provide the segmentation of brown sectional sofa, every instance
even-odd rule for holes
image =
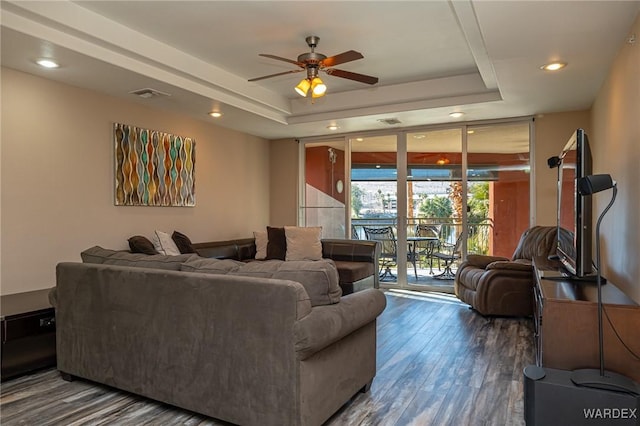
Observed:
[[[323,258],[332,259],[336,265],[339,275],[339,283],[344,295],[368,288],[379,288],[378,266],[380,251],[379,245],[376,241],[360,240],[322,239]],[[254,258],[256,253],[255,238],[246,238],[233,240],[196,243],[192,246],[200,256],[209,258],[230,259],[246,261]]]
[[[334,261],[287,261],[241,262],[230,259],[206,259],[192,253],[175,256],[146,255],[95,248],[83,252],[83,263],[62,263],[57,266],[57,284],[49,296],[56,311],[58,368],[65,378],[81,377],[240,425],[321,425],[359,390],[367,391],[376,373],[376,319],[387,304],[384,295],[378,289],[366,289],[341,297]],[[213,244],[201,253],[219,253]],[[224,244],[222,251],[228,254],[231,244]]]

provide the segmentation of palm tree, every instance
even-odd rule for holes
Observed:
[[[351,202],[352,218],[360,218],[360,212],[363,206],[363,202],[362,199],[364,194],[364,190],[358,186],[352,183],[351,192]]]
[[[419,206],[420,217],[435,218],[450,218],[453,212],[451,200],[447,197],[440,196],[436,196],[432,198],[427,198],[423,199]]]

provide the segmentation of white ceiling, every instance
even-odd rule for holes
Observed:
[[[419,126],[428,124],[523,116],[589,108],[616,53],[631,35],[627,33],[640,9],[640,1],[322,1],[2,1],[1,65],[52,79],[211,121],[206,113],[215,109],[225,114],[214,123],[270,139],[328,134],[327,125],[338,124],[340,133]],[[379,77],[379,83],[373,86],[331,76],[322,76],[328,86],[327,95],[315,101],[299,97],[292,89],[305,73],[296,73],[248,83],[247,79],[295,69],[293,64],[257,56],[262,52],[293,59],[309,50],[304,40],[309,34],[321,37],[316,51],[330,56],[352,49],[363,53],[364,59],[343,64],[336,68]],[[539,70],[539,66],[554,59],[569,62],[564,70],[555,74]],[[142,99],[128,92],[151,87],[172,96]],[[41,70],[34,61],[44,56],[59,60],[61,67],[54,70]],[[453,111],[464,111],[464,117],[453,120],[448,114]],[[396,118],[402,123],[390,126],[378,120]]]

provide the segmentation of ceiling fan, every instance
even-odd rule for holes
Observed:
[[[363,58],[362,54],[356,51],[352,50],[347,51],[334,56],[328,57],[320,53],[316,53],[315,50],[320,38],[316,36],[308,36],[305,40],[311,50],[310,52],[299,55],[297,60],[293,60],[269,54],[259,54],[259,56],[265,57],[290,63],[296,65],[300,68],[292,70],[259,77],[247,80],[251,82],[274,77],[287,74],[301,72],[306,70],[308,76],[298,84],[295,89],[301,96],[306,96],[310,88],[312,92],[312,97],[319,97],[324,95],[326,87],[318,76],[318,72],[322,71],[329,75],[348,79],[372,85],[378,83],[378,78],[366,75],[333,68],[331,67]]]

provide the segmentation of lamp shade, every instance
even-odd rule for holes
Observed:
[[[311,82],[312,97],[320,97],[324,95],[326,91],[326,86],[319,77],[315,77]]]
[[[547,162],[549,167],[550,168],[554,168],[558,167],[561,163],[561,161],[560,157],[556,156],[555,156],[548,158]]]
[[[612,188],[616,185],[616,183],[609,174],[599,174],[595,175],[589,175],[578,179],[577,184],[579,193],[582,195],[589,195],[605,190]]]
[[[300,83],[295,87],[295,91],[299,94],[304,97],[306,97],[310,87],[311,87],[311,83],[308,79],[304,79],[300,81]]]

